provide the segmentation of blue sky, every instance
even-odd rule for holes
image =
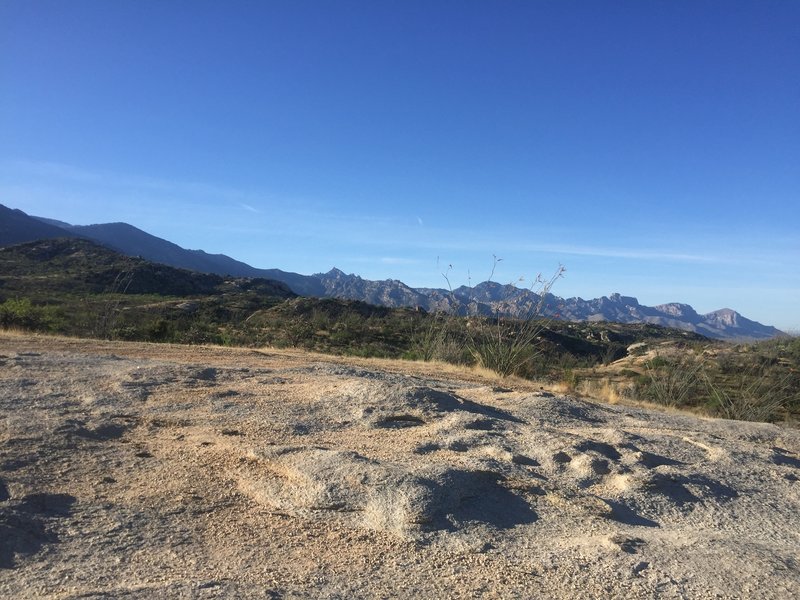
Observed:
[[[503,283],[567,267],[554,293],[587,298],[618,292],[638,297],[642,303],[689,302],[701,313],[728,306],[764,323],[800,331],[800,3],[794,2],[424,1],[74,1],[2,0],[0,7],[0,204],[79,224],[123,220],[186,247],[224,253],[254,265],[312,274],[335,267],[373,279],[397,278],[413,286],[443,286],[442,267],[452,263],[455,284],[486,279],[495,254],[503,259],[494,277]]]

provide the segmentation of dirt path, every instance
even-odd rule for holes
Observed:
[[[398,597],[727,598],[788,598],[800,595],[800,433],[774,426],[701,419],[553,396],[519,384],[509,388],[473,375],[443,372],[436,366],[338,359],[300,353],[90,341],[0,334],[0,598]]]

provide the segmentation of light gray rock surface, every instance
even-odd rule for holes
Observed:
[[[800,598],[800,436],[797,431],[770,425],[703,419],[618,405],[602,405],[463,375],[445,374],[428,365],[341,360],[297,353],[97,342],[0,334],[0,598],[414,597],[697,598]]]

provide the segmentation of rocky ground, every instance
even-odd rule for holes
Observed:
[[[368,362],[283,352],[88,341],[0,334],[0,598],[256,598],[521,597],[588,598],[800,598],[800,431],[771,425],[702,419],[618,405],[602,405],[487,380],[439,372],[428,364]]]

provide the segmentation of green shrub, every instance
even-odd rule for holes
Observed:
[[[34,308],[29,298],[24,298],[18,299],[8,299],[0,305],[0,325],[4,328],[14,327],[31,328],[37,324]]]
[[[715,381],[706,374],[704,381],[714,409],[725,418],[737,420],[758,421],[773,421],[779,419],[786,410],[795,409],[800,402],[800,379],[792,370],[776,369],[766,365],[753,364],[748,367],[743,368],[724,381]]]
[[[55,306],[34,304],[29,297],[9,298],[0,304],[0,328],[8,329],[14,327],[30,330],[58,332],[64,325],[64,316],[61,310]]]
[[[702,362],[691,358],[686,358],[672,363],[658,356],[645,363],[646,375],[646,383],[643,389],[645,398],[665,406],[686,406],[700,389],[701,377],[704,366]]]
[[[645,366],[648,370],[653,369],[657,369],[667,367],[670,365],[669,361],[663,357],[657,355],[645,363]]]

